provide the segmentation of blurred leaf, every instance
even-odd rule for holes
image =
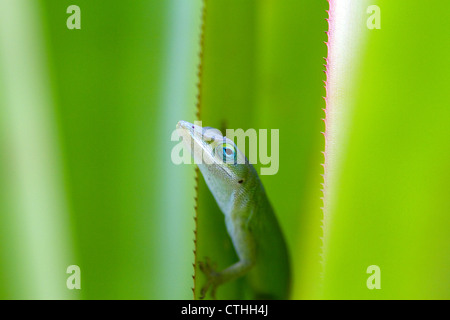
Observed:
[[[6,150],[2,158],[2,175],[11,175],[1,187],[10,190],[21,174],[27,194],[17,194],[17,201],[26,209],[1,208],[18,221],[5,221],[10,228],[17,224],[16,228],[1,236],[8,247],[0,253],[10,267],[2,277],[10,279],[2,293],[7,297],[53,297],[62,298],[78,294],[65,288],[66,268],[70,263],[80,265],[82,277],[81,297],[91,299],[191,298],[193,250],[194,176],[193,168],[173,165],[170,158],[172,146],[171,135],[178,120],[189,117],[195,113],[196,71],[198,60],[199,1],[135,1],[124,6],[120,1],[77,1],[82,17],[81,30],[70,30],[66,28],[67,8],[73,1],[2,1],[2,86],[1,90],[9,100],[1,102],[14,121],[3,121]],[[18,171],[8,172],[9,157],[17,158]],[[70,223],[70,230],[57,228],[65,219]],[[67,211],[54,206],[63,204],[67,198]],[[24,276],[29,268],[36,268],[35,273]],[[41,23],[48,34],[40,35]],[[51,206],[51,211],[37,205]],[[49,67],[45,62],[45,55],[50,60]],[[40,234],[49,234],[41,239]]]
[[[431,2],[424,6],[418,1],[406,2],[378,0],[374,2],[332,1],[330,15],[330,44],[328,73],[325,196],[325,298],[386,299],[448,299],[450,290],[450,261],[448,253],[450,248],[448,190],[450,150],[450,112],[447,90],[450,84],[448,60],[450,44],[447,40],[450,29],[447,21],[435,18],[450,9],[448,2]],[[367,7],[376,3],[381,10],[381,29],[370,30],[366,27]],[[371,265],[379,265],[381,272],[381,290],[368,290],[366,268]]]
[[[66,269],[73,261],[73,240],[69,226],[69,218],[62,174],[62,167],[58,145],[57,129],[53,113],[54,103],[47,68],[47,60],[45,46],[45,38],[41,22],[41,12],[36,3],[23,0],[1,1],[0,6],[0,94],[0,182],[2,193],[0,205],[0,235],[1,239],[0,256],[0,277],[2,285],[0,291],[0,298],[19,299],[64,299],[77,297],[77,292],[69,292],[66,287]]]

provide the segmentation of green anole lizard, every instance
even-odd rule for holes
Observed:
[[[288,252],[284,238],[273,210],[256,171],[253,166],[231,140],[221,134],[219,130],[207,127],[201,127],[181,120],[177,125],[177,131],[182,138],[184,147],[191,153],[201,172],[209,188],[225,217],[226,226],[239,260],[235,263],[221,271],[215,271],[209,259],[199,263],[199,267],[206,276],[207,280],[201,291],[201,299],[211,288],[211,296],[215,298],[216,288],[222,284],[244,276],[252,294],[249,298],[256,299],[287,299],[289,294],[290,280],[290,269]]]

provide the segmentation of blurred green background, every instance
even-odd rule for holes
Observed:
[[[286,236],[293,266],[292,299],[340,298],[361,299],[450,298],[450,208],[449,195],[450,164],[449,41],[450,26],[441,17],[450,7],[446,1],[396,1],[226,0],[138,0],[129,2],[98,0],[0,0],[0,299],[193,299],[205,278],[192,264],[208,255],[223,269],[236,259],[219,210],[202,179],[196,175],[193,165],[176,165],[171,162],[172,133],[178,120],[202,120],[205,127],[280,129],[280,167],[277,175],[261,177]],[[66,288],[67,266],[81,266],[81,291]],[[218,290],[218,298],[240,299],[243,281],[235,281]],[[368,290],[366,268],[377,264],[381,271],[381,290]],[[69,30],[66,25],[70,4],[81,8],[81,30]],[[376,4],[381,10],[381,29],[367,29],[368,6]],[[326,96],[326,127],[323,122],[325,104],[321,96]],[[326,20],[330,8],[330,29]]]

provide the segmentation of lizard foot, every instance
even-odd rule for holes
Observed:
[[[205,262],[199,261],[199,266],[200,270],[204,273],[207,279],[207,280],[204,286],[202,287],[201,292],[200,299],[204,299],[207,292],[210,287],[211,287],[211,295],[214,300],[216,299],[216,295],[215,297],[217,287],[220,283],[220,273],[219,273],[215,271],[217,266],[216,263],[212,263],[208,257],[205,257]]]

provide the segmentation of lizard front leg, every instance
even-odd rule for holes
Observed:
[[[211,287],[211,295],[213,299],[216,299],[215,295],[217,287],[222,284],[236,279],[246,274],[250,270],[253,265],[252,261],[241,260],[232,265],[225,269],[216,273],[214,265],[212,265],[210,260],[206,258],[205,262],[199,262],[199,266],[201,271],[207,276],[207,280],[201,291],[200,299],[204,299],[207,292]]]
[[[249,231],[247,223],[239,223],[237,229],[235,224],[231,230],[229,230],[234,246],[240,260],[232,265],[217,273],[215,264],[212,264],[209,258],[205,258],[205,262],[199,262],[200,270],[204,273],[207,278],[207,280],[201,291],[200,299],[204,298],[208,290],[211,288],[211,295],[214,300],[217,287],[224,283],[234,280],[244,275],[254,266],[256,259],[256,253],[254,241],[251,232]]]

